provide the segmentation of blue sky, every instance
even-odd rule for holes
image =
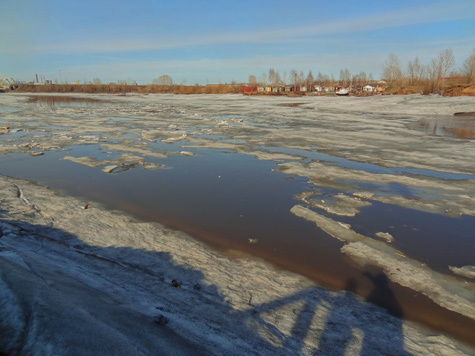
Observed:
[[[12,77],[18,80],[33,80],[36,74],[47,79],[62,81],[90,81],[96,76],[104,82],[130,80],[142,84],[151,83],[153,79],[165,74],[170,75],[176,83],[195,84],[241,82],[247,82],[249,74],[260,76],[272,67],[282,75],[293,70],[326,74],[338,78],[341,69],[349,69],[352,75],[363,71],[377,79],[381,76],[383,64],[391,52],[397,54],[404,71],[408,62],[417,56],[422,63],[429,63],[441,50],[452,49],[456,62],[454,70],[459,68],[475,47],[475,0],[390,1],[370,0],[359,1],[275,0],[204,1],[196,0],[126,0],[0,0],[0,77]]]

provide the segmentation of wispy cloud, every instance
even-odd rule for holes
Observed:
[[[0,37],[0,65],[18,78],[31,77],[33,72],[39,71],[52,79],[56,78],[59,70],[70,80],[90,80],[97,75],[104,81],[115,81],[131,77],[141,83],[149,83],[153,78],[162,74],[169,74],[179,83],[186,77],[188,83],[206,83],[208,77],[212,81],[246,81],[249,74],[260,75],[271,67],[282,72],[292,69],[338,75],[340,69],[347,68],[353,73],[364,71],[378,77],[388,53],[394,52],[398,55],[403,66],[417,55],[422,62],[429,62],[434,55],[444,48],[452,49],[459,65],[469,54],[475,42],[475,33],[471,31],[468,19],[475,20],[475,1],[456,0],[452,2],[436,1],[392,11],[378,12],[373,8],[360,12],[366,15],[349,15],[345,18],[336,13],[331,20],[326,12],[310,22],[283,26],[278,19],[274,19],[275,26],[268,22],[258,30],[232,30],[230,25],[226,31],[205,32],[202,28],[196,32],[190,31],[185,34],[168,29],[160,31],[160,27],[149,28],[144,26],[123,31],[112,31],[113,26],[103,33],[91,30],[87,36],[80,38],[78,32],[66,32],[57,37],[19,35],[10,39]],[[443,32],[442,27],[452,29],[452,33],[447,35]],[[419,24],[422,29],[421,34],[413,32]],[[58,39],[70,36],[67,42]],[[440,31],[428,31],[440,28]]]
[[[390,52],[387,47],[381,45],[378,50],[374,51],[370,57],[364,50],[357,50],[352,56],[342,56],[338,53],[305,53],[278,55],[252,55],[242,58],[231,58],[227,59],[205,58],[193,60],[143,60],[123,59],[111,56],[98,55],[101,59],[102,64],[67,66],[61,66],[63,75],[72,80],[90,79],[96,76],[100,77],[103,81],[115,81],[130,77],[140,83],[150,83],[152,79],[163,74],[171,75],[175,81],[179,83],[186,79],[188,83],[206,83],[207,78],[218,78],[223,82],[230,82],[231,80],[246,81],[249,74],[259,75],[268,71],[271,67],[282,72],[294,69],[306,71],[311,69],[315,76],[320,70],[323,74],[339,76],[339,69],[348,68],[353,75],[362,71],[373,74],[376,78],[381,74],[382,64]],[[460,63],[468,56],[471,49],[467,49],[459,40],[454,40],[449,43],[436,40],[428,43],[420,44],[418,51],[414,52],[414,48],[401,49],[398,53],[404,71],[408,60],[413,60],[417,54],[422,63],[429,64],[431,59],[442,48],[450,48],[454,50],[454,54]],[[54,78],[57,73],[48,74]]]
[[[150,37],[139,36],[132,38],[128,38],[122,34],[120,38],[101,38],[74,42],[42,44],[26,48],[22,46],[10,47],[11,51],[45,52],[52,53],[56,52],[65,53],[94,53],[147,51],[186,48],[201,46],[236,44],[240,43],[247,44],[258,43],[262,44],[283,43],[293,43],[301,41],[318,40],[319,37],[371,31],[422,24],[471,19],[475,18],[475,6],[471,3],[463,1],[455,3],[451,2],[412,7],[390,12],[381,13],[363,17],[334,20],[320,21],[316,24],[257,31],[243,32],[214,33],[198,35],[189,34],[177,37],[169,34]]]

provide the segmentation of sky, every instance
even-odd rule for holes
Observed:
[[[309,0],[206,0],[114,0],[0,0],[0,77],[11,77],[20,81],[33,81],[35,76],[59,82],[89,82],[98,77],[103,83],[125,81],[147,84],[162,75],[170,75],[175,83],[187,85],[246,82],[251,74],[259,79],[272,68],[283,77],[293,69],[306,75],[311,70],[314,76],[320,73],[338,78],[342,69],[348,69],[352,75],[364,72],[378,80],[381,76],[384,63],[392,52],[397,55],[404,72],[408,62],[418,57],[421,63],[428,64],[442,51],[451,49],[455,58],[455,70],[459,69],[475,48],[475,0],[469,0],[385,0],[349,0],[331,1]]]

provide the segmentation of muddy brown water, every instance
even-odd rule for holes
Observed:
[[[35,180],[40,183],[84,199],[84,203],[100,202],[109,208],[125,211],[143,220],[159,222],[169,227],[183,231],[232,257],[253,256],[266,260],[277,267],[297,272],[332,290],[348,289],[348,281],[352,281],[353,291],[367,298],[375,288],[364,272],[381,273],[381,271],[359,267],[341,253],[342,243],[316,228],[314,224],[296,217],[288,210],[298,202],[292,196],[309,188],[306,178],[288,176],[271,170],[277,167],[272,161],[260,161],[250,156],[212,149],[196,149],[193,157],[173,155],[166,159],[155,161],[167,164],[167,168],[149,171],[139,167],[116,174],[106,175],[98,168],[91,168],[61,159],[65,152],[48,152],[46,156],[34,157],[20,154],[6,155],[0,158],[0,174]],[[399,248],[405,253],[445,272],[448,262],[470,262],[473,242],[466,238],[474,222],[474,218],[458,219],[446,217],[436,226],[430,225],[441,218],[393,206],[375,203],[373,207],[363,210],[356,220],[348,218],[357,232],[369,234],[387,225],[397,216],[407,224],[396,227],[407,231],[407,239],[398,239]],[[389,282],[398,304],[397,306],[378,300],[379,304],[391,311],[399,310],[403,317],[444,332],[474,346],[472,338],[475,321],[440,307],[419,293]],[[432,231],[443,226],[446,230],[454,229],[454,237],[461,245],[448,251],[441,234],[436,249],[426,247],[433,240]],[[74,147],[78,156],[92,150],[92,146]],[[258,242],[250,244],[249,239]]]
[[[441,117],[432,119],[428,118],[424,118],[416,122],[409,125],[410,128],[414,129],[438,136],[449,136],[464,139],[475,139],[475,117],[471,117],[468,115],[456,115],[452,116]]]
[[[290,208],[299,202],[294,199],[294,195],[313,188],[305,178],[286,175],[275,171],[279,168],[274,162],[258,160],[248,155],[237,154],[231,151],[199,148],[186,148],[197,155],[190,157],[171,155],[165,159],[151,158],[147,161],[164,164],[167,168],[148,171],[138,167],[116,174],[106,175],[98,168],[91,168],[61,159],[66,155],[97,157],[104,154],[97,145],[71,146],[71,152],[51,151],[40,157],[18,154],[0,156],[0,174],[39,181],[39,183],[83,199],[85,203],[99,202],[108,208],[122,210],[144,220],[155,221],[184,232],[233,257],[252,256],[266,260],[277,267],[297,272],[332,290],[348,289],[386,308],[394,314],[422,324],[445,333],[474,346],[475,321],[440,307],[422,294],[388,281],[388,286],[395,296],[394,302],[388,303],[382,294],[379,299],[374,297],[375,286],[366,273],[377,275],[383,272],[373,268],[362,268],[340,253],[342,243],[323,232],[313,224],[290,214]],[[447,266],[473,264],[474,241],[472,237],[475,218],[464,216],[456,218],[420,212],[372,201],[372,206],[365,208],[354,218],[340,219],[351,224],[354,230],[367,236],[373,236],[376,231],[386,231],[390,225],[398,238],[393,245],[408,256],[425,263],[433,269],[443,273],[450,273]],[[434,120],[422,119],[411,128],[433,135],[472,138],[473,118],[455,117]],[[102,100],[54,96],[32,96],[29,102],[50,106],[101,106],[108,103]],[[368,164],[360,163],[356,169],[384,169]],[[318,187],[324,195],[338,193],[324,187]],[[169,145],[169,150],[181,150],[180,146]],[[340,159],[335,159],[336,164],[348,164]],[[402,187],[387,187],[398,190]]]
[[[90,105],[93,106],[112,103],[110,101],[92,98],[84,97],[75,97],[56,95],[50,95],[40,96],[30,95],[27,101],[31,103],[35,103],[39,105],[45,105],[51,107],[69,106],[76,107],[81,107]]]

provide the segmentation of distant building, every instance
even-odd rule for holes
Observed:
[[[242,86],[241,88],[241,92],[244,93],[258,92],[257,91],[257,87]]]
[[[365,92],[370,92],[368,93],[375,92],[377,91],[376,86],[371,85],[367,85],[362,88],[362,90]]]
[[[314,87],[314,91],[317,92],[323,92],[324,90],[324,88],[323,87],[319,85],[315,85]]]

